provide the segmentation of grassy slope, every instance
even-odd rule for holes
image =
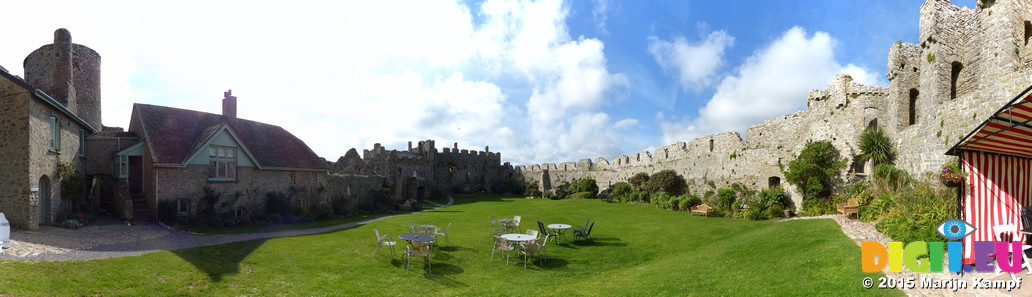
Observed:
[[[802,220],[779,223],[692,217],[684,213],[637,206],[588,200],[541,200],[483,198],[459,198],[456,205],[438,211],[399,216],[350,229],[309,236],[260,240],[103,260],[55,262],[0,261],[0,295],[100,295],[409,295],[422,292],[431,295],[790,295],[850,295],[882,293],[901,295],[899,291],[865,290],[860,281],[867,276],[876,278],[882,275],[859,272],[859,247],[852,243],[832,220]],[[591,241],[577,241],[547,248],[550,258],[542,265],[505,265],[505,259],[490,261],[492,243],[487,216],[506,217],[522,214],[524,227],[536,227],[537,219],[546,223],[567,223],[578,227],[589,217],[597,221]],[[412,272],[405,272],[405,261],[400,256],[390,260],[388,249],[374,259],[375,244],[372,228],[394,235],[404,232],[406,221],[444,225],[452,221],[451,244],[433,258],[433,274],[427,274],[422,260],[413,259]]]

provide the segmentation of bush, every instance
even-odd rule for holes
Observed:
[[[157,208],[157,212],[158,220],[166,224],[171,225],[175,223],[177,212],[177,205],[175,199],[166,199],[158,202]]]
[[[640,172],[631,177],[628,181],[634,188],[636,190],[641,191],[649,180],[650,176],[646,173]]]
[[[526,188],[523,182],[519,180],[514,179],[510,179],[505,182],[505,186],[508,192],[512,194],[519,195],[523,195]]]
[[[304,217],[308,214],[308,210],[305,206],[298,205],[294,207],[292,214],[292,216],[297,217]]]
[[[808,142],[798,156],[788,164],[788,169],[785,173],[786,181],[797,186],[802,194],[805,208],[808,200],[818,199],[823,200],[830,195],[833,188],[838,182],[839,171],[846,165],[846,159],[839,159],[839,153],[829,141]]]
[[[334,212],[332,208],[328,205],[324,204],[319,204],[312,208],[311,213],[312,218],[316,220],[323,220],[330,219],[334,217]]]
[[[778,205],[774,205],[770,207],[768,207],[765,211],[765,215],[769,218],[779,218],[784,217],[784,208],[781,207],[783,206]]]
[[[267,192],[266,194],[265,213],[269,215],[275,214],[282,217],[291,215],[291,207],[292,203],[289,197],[281,193],[277,192]]]
[[[687,183],[684,178],[672,170],[663,170],[652,175],[648,180],[646,184],[648,191],[653,193],[662,192],[666,192],[671,195],[678,196],[684,194],[687,190]]]
[[[783,207],[787,206],[789,200],[788,196],[784,191],[782,187],[778,186],[762,190],[758,195],[760,202],[759,204],[765,209],[775,206]]]
[[[633,190],[632,186],[626,182],[619,182],[613,185],[613,191],[610,193],[614,200],[620,201],[627,200],[629,196]]]
[[[717,196],[717,208],[718,208],[729,213],[732,209],[732,205],[736,199],[733,189],[723,188],[718,191]]]
[[[870,160],[872,165],[876,166],[880,164],[893,164],[896,156],[891,140],[885,134],[881,127],[867,127],[859,136],[858,144],[861,154],[858,161],[865,161]]]
[[[576,179],[571,182],[567,187],[566,192],[571,193],[577,193],[586,192],[590,194],[582,198],[595,198],[599,190],[596,181],[593,179],[587,178],[589,179]]]
[[[756,207],[751,207],[744,212],[746,213],[745,217],[750,220],[763,220],[768,219],[766,215],[760,208]]]
[[[565,198],[572,199],[590,199],[595,197],[594,193],[588,192],[580,192],[569,195]]]

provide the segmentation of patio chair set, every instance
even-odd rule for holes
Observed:
[[[421,257],[426,258],[428,271],[432,272],[431,258],[434,247],[437,247],[438,238],[443,237],[450,246],[450,238],[448,234],[451,226],[450,222],[445,228],[440,228],[434,225],[417,225],[412,222],[407,222],[409,233],[405,233],[398,236],[398,238],[405,240],[409,243],[404,254],[406,257],[406,270],[408,271],[410,263],[412,257]],[[377,239],[377,249],[374,257],[378,256],[380,249],[388,246],[391,250],[392,260],[395,255],[394,248],[398,243],[388,234],[381,235],[378,229],[374,229],[374,233]]]
[[[550,238],[559,244],[560,238],[564,237],[564,231],[573,227],[565,224],[550,224],[547,229],[543,222],[537,221],[538,229],[527,229],[525,233],[509,233],[518,231],[521,216],[515,216],[512,220],[498,219],[490,217],[494,242],[491,259],[492,262],[497,250],[505,253],[507,266],[509,262],[510,254],[516,254],[523,255],[525,269],[530,256],[536,256],[541,265],[548,256],[545,248]],[[573,230],[574,236],[581,238],[589,238],[594,223],[589,220],[585,222],[584,228]]]

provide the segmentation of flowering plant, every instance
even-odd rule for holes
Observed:
[[[956,162],[951,161],[946,164],[941,170],[939,174],[939,178],[942,183],[948,187],[956,187],[961,185],[965,180],[968,175],[969,174],[958,169],[958,166]]]

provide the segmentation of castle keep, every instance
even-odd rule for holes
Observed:
[[[978,1],[975,9],[962,9],[944,0],[929,0],[921,6],[918,44],[899,42],[889,46],[887,69],[888,87],[866,86],[855,82],[847,75],[837,75],[828,85],[827,89],[809,91],[806,110],[771,119],[748,128],[745,139],[736,132],[709,135],[628,156],[622,155],[611,161],[603,158],[583,159],[577,162],[553,163],[515,167],[516,175],[528,181],[538,181],[542,191],[577,178],[595,178],[602,188],[627,179],[639,172],[652,173],[667,169],[674,170],[688,180],[691,193],[698,194],[737,182],[754,190],[781,183],[784,177],[778,164],[786,164],[794,158],[808,141],[829,140],[852,165],[845,178],[861,176],[870,171],[870,166],[853,161],[860,152],[856,140],[865,127],[875,125],[884,128],[898,150],[897,167],[920,179],[925,172],[938,171],[948,158],[943,153],[1016,93],[1032,84],[1032,22],[1032,1],[1018,0]],[[793,200],[799,205],[801,195],[793,194]],[[795,194],[795,187],[785,184],[787,190]]]

